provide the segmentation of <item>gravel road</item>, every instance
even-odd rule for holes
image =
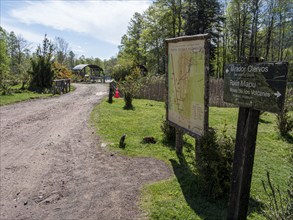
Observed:
[[[144,184],[168,178],[171,174],[170,169],[162,162],[148,158],[131,158],[118,155],[100,147],[99,138],[88,124],[89,116],[95,104],[99,103],[103,97],[107,95],[107,85],[97,84],[76,84],[76,91],[57,97],[29,101],[11,105],[0,107],[1,130],[0,161],[1,168],[0,215],[0,220],[55,220],[92,219],[99,220],[122,219],[142,219],[146,218],[138,206],[140,190]]]

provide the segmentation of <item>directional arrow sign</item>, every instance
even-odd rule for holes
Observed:
[[[244,107],[251,108],[263,111],[275,112],[275,113],[279,112],[283,109],[285,97],[286,85],[288,69],[288,62],[269,62],[267,63],[257,63],[251,64],[235,63],[226,65],[225,69],[224,92],[224,101]]]
[[[276,93],[273,94],[278,98],[282,95],[281,94],[278,90]]]

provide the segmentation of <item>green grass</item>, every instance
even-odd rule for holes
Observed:
[[[0,106],[11,104],[15,103],[32,99],[43,98],[45,98],[53,96],[54,95],[50,93],[48,94],[38,93],[27,90],[22,90],[20,89],[20,85],[15,85],[17,86],[13,86],[12,89],[13,91],[11,95],[0,95]],[[75,87],[71,85],[71,92],[75,90]],[[0,92],[1,94],[1,90]]]
[[[141,206],[151,219],[225,219],[227,210],[227,200],[219,200],[213,203],[200,194],[201,189],[198,183],[198,178],[196,170],[194,166],[194,139],[189,136],[185,135],[184,157],[178,158],[172,146],[165,146],[162,142],[162,134],[160,126],[165,114],[164,103],[160,102],[144,100],[134,100],[135,110],[123,110],[124,103],[122,99],[114,99],[114,103],[110,104],[104,101],[100,105],[96,106],[91,115],[91,120],[102,140],[109,144],[111,150],[117,151],[123,154],[131,156],[152,157],[165,161],[168,166],[174,171],[174,175],[169,179],[153,184],[144,187],[141,197]],[[265,219],[261,214],[261,209],[268,200],[264,193],[261,182],[266,179],[266,171],[270,171],[271,176],[275,185],[279,185],[282,190],[286,190],[286,184],[289,173],[289,164],[288,160],[289,150],[289,143],[278,136],[274,114],[264,113],[261,117],[261,121],[259,125],[255,159],[251,193],[251,200],[248,219]],[[213,108],[210,108],[210,125],[220,133],[226,125],[229,134],[235,136],[236,131],[238,110],[234,108]],[[153,145],[140,143],[145,136],[153,136],[159,141]],[[126,133],[126,148],[122,149],[118,148],[120,137]]]
[[[10,95],[0,95],[0,106],[4,105],[11,104],[19,102],[24,101],[31,99],[42,98],[52,96],[52,94],[41,94],[33,92],[26,90],[22,91],[24,92],[18,93],[14,93]]]

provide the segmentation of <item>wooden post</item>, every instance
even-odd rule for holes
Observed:
[[[176,129],[176,138],[175,149],[177,154],[182,154],[183,142],[183,131],[181,129],[177,128]]]
[[[245,220],[247,216],[247,212],[249,203],[250,191],[252,175],[254,159],[258,125],[259,121],[260,112],[261,111],[249,108],[241,107],[239,109],[237,129],[235,148],[234,155],[232,177],[227,218],[229,220]],[[252,58],[248,61],[251,62],[256,61],[256,58]]]
[[[201,148],[200,143],[201,145],[201,140],[202,138],[197,136],[195,139],[195,161],[198,165],[200,158],[199,156],[201,152]]]
[[[227,219],[235,219],[239,220],[246,219],[249,201],[250,190],[254,158],[256,141],[258,124],[259,120],[260,111],[252,109],[240,107],[239,111],[237,131],[235,150],[234,156],[231,188],[229,202],[229,207]]]

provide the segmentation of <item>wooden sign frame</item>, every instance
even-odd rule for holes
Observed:
[[[166,117],[169,124],[182,131],[190,135],[190,136],[198,138],[205,134],[208,130],[209,103],[209,60],[210,42],[210,38],[209,34],[202,34],[200,35],[184,36],[182,37],[166,39],[165,41],[167,62],[166,63],[167,76],[166,79],[167,94],[166,101],[167,99],[166,112],[167,116]],[[204,86],[203,91],[199,91],[203,93],[203,101],[204,99],[203,108],[203,119],[201,123],[202,128],[197,130],[188,128],[187,126],[170,119],[170,99],[172,98],[170,92],[170,82],[171,78],[169,68],[170,70],[170,55],[171,57],[170,44],[175,45],[179,44],[184,45],[186,42],[187,46],[192,45],[194,44],[194,48],[186,48],[186,50],[190,50],[194,52],[198,52],[195,48],[199,45],[196,45],[199,41],[204,44],[202,46],[203,51],[200,51],[203,53],[204,59],[203,67],[204,71]],[[174,79],[174,73],[173,74],[173,78],[174,82],[176,82]],[[195,105],[191,107],[195,109]],[[190,73],[195,75],[195,72]],[[196,93],[197,88],[194,88]],[[189,67],[191,69],[191,63]],[[183,46],[181,49],[184,50]],[[190,120],[188,123],[191,124]],[[173,68],[173,73],[174,71],[174,66]],[[183,85],[184,87],[184,82]],[[198,110],[193,110],[196,111]]]

